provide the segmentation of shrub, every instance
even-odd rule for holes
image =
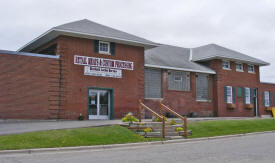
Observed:
[[[145,123],[143,122],[141,122],[140,125],[145,125]]]
[[[183,131],[183,128],[181,127],[177,127],[176,130],[178,132]]]
[[[78,120],[84,120],[84,117],[81,112],[78,118]]]
[[[170,120],[169,125],[175,125],[176,124],[174,119],[171,119],[171,122]]]
[[[152,132],[152,128],[145,128],[144,131],[145,133]]]
[[[157,122],[162,122],[162,117],[161,119],[158,117],[157,117],[152,121]],[[164,117],[165,121],[167,122],[168,121],[166,117]]]
[[[130,123],[134,122],[138,122],[138,119],[133,116],[132,113],[128,113],[127,115],[122,118],[122,122],[130,122]]]

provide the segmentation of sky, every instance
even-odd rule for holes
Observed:
[[[0,49],[5,50],[16,50],[54,26],[56,26],[73,21],[82,19],[86,19],[124,31],[147,39],[155,42],[179,46],[187,48],[191,48],[208,44],[214,43],[269,62],[271,66],[265,66],[260,68],[261,74],[260,78],[262,82],[275,82],[275,0],[76,0],[72,1],[68,0],[14,0],[4,1],[0,2],[1,7],[0,14]]]

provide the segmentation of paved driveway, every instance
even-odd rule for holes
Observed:
[[[82,151],[76,151],[52,153],[42,153],[7,155],[0,155],[0,163],[12,163],[16,162],[25,163],[73,163],[77,162],[82,163],[86,162],[95,163],[171,163],[182,163],[186,162],[199,163],[249,163],[273,163],[275,159],[275,140],[274,142],[275,133],[269,133],[265,134],[261,134],[221,139],[217,139],[186,143],[170,144],[146,146],[133,147],[110,149],[92,151],[88,150]]]
[[[1,122],[0,120],[0,135],[12,134],[19,133],[35,131],[46,130],[62,129],[71,128],[75,128],[88,127],[97,126],[112,125],[117,124],[121,122],[121,120],[95,120],[75,121],[25,121],[20,120],[16,121],[17,120],[10,120],[6,121],[2,120]]]

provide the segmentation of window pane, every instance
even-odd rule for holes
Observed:
[[[230,86],[225,87],[227,88],[227,103],[232,103],[233,96],[232,95],[232,87]]]
[[[168,74],[168,90],[174,90],[185,91],[189,91],[190,89],[190,76],[189,78],[190,73],[189,72],[177,71],[170,71]]]
[[[162,78],[161,71],[162,70],[156,69],[145,69],[145,98],[160,98],[162,97],[161,80],[162,82],[161,76]]]
[[[209,82],[207,74],[197,74],[196,81],[196,99],[199,100],[209,100]]]
[[[245,97],[246,99],[245,100],[246,104],[250,104],[250,88],[245,88]]]

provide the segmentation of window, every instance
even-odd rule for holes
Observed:
[[[234,95],[232,86],[226,86],[224,92],[225,90],[224,94],[225,92],[225,99],[226,103],[232,104],[233,102],[234,104],[233,99],[233,95]]]
[[[209,99],[209,84],[208,75],[206,74],[198,73],[196,79],[196,98],[199,102],[200,100],[204,101],[208,101]]]
[[[244,96],[245,100],[244,98],[245,101],[245,104],[251,104],[251,99],[250,94],[251,96],[250,88],[245,87],[244,89],[245,93],[245,98]]]
[[[161,70],[159,69],[152,69],[146,68],[145,71],[145,78],[144,76],[145,82],[145,98],[162,98],[162,79]]]
[[[222,68],[228,70],[230,70],[230,61],[222,61]]]
[[[236,71],[241,72],[243,72],[243,64],[241,63],[236,63]]]
[[[263,102],[264,100],[264,105],[265,107],[269,107],[270,105],[270,93],[268,91],[264,91]]]
[[[168,74],[168,90],[172,90],[185,91],[190,91],[190,74],[189,72],[179,71],[169,71]]]
[[[110,43],[108,42],[99,41],[99,53],[106,54],[110,54]]]
[[[254,67],[254,65],[248,65],[248,72],[250,73],[254,73],[255,72]]]

